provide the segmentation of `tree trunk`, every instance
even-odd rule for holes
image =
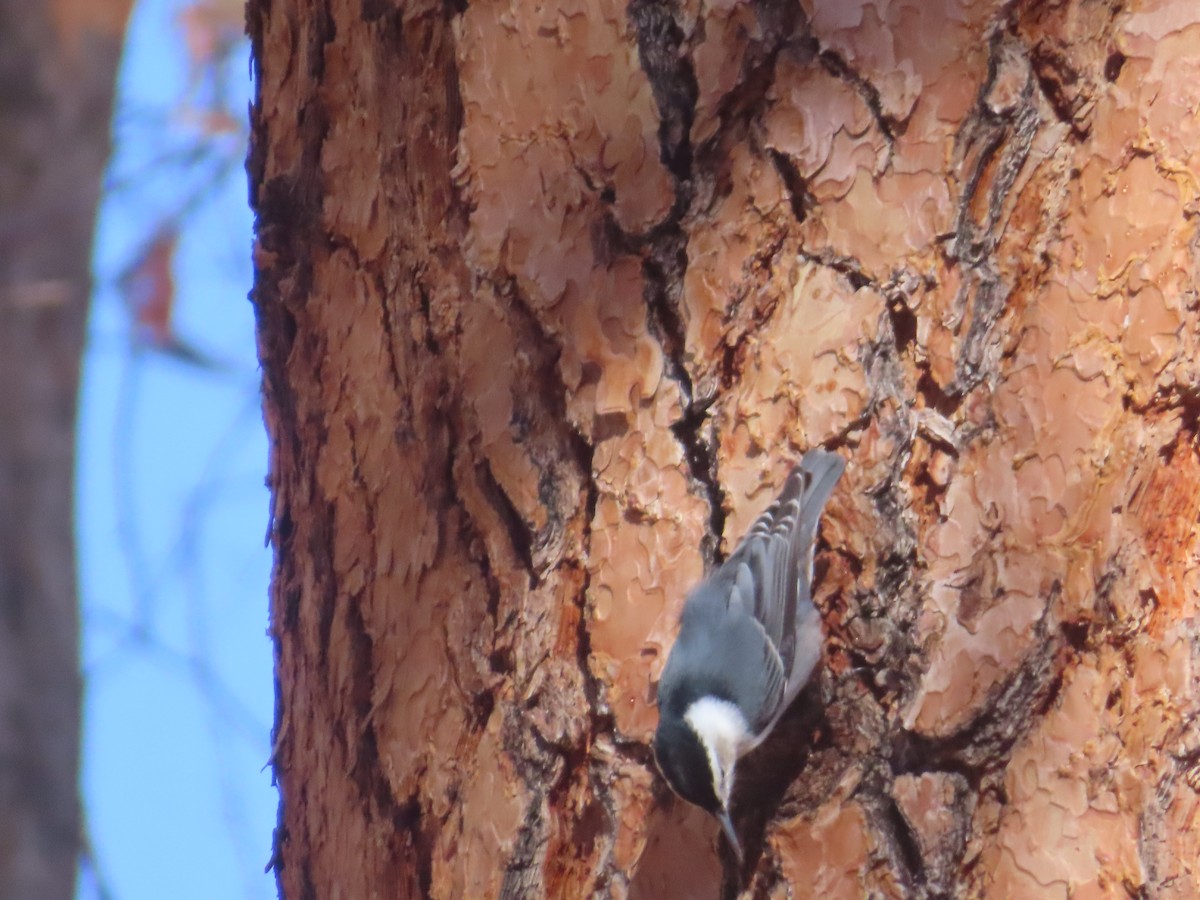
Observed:
[[[730,896],[748,886],[755,896],[1193,896],[1200,888],[1197,535],[1200,494],[1196,209],[1200,167],[1200,10],[1192,3],[981,3],[967,8],[926,2],[437,4],[250,2],[258,87],[250,168],[258,225],[256,300],[274,493],[272,618],[279,688],[275,761],[282,797],[275,863],[284,897]],[[798,452],[817,444],[840,450],[850,465],[824,520],[818,596],[828,634],[824,669],[770,742],[741,764],[733,814],[750,856],[740,871],[709,817],[671,797],[652,765],[653,693],[686,591],[766,506]]]
[[[107,159],[115,77],[130,1],[96,0],[84,5],[0,0],[0,299],[0,897],[5,900],[73,898],[81,828],[77,792],[81,698],[73,511],[75,415],[90,277],[90,251],[104,167]]]

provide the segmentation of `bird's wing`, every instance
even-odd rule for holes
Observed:
[[[744,576],[739,578],[731,595],[722,631],[734,652],[729,658],[748,660],[745,671],[755,673],[757,678],[749,678],[739,685],[741,695],[734,698],[741,709],[748,713],[751,733],[764,735],[783,707],[788,678],[788,672],[773,641],[755,612],[755,606],[761,593]],[[749,569],[745,566],[741,566],[739,576]]]
[[[781,713],[806,683],[819,658],[823,636],[820,616],[810,600],[814,542],[821,513],[846,464],[837,454],[813,449],[792,469],[778,498],[757,520],[721,569],[730,570],[737,592],[756,619],[779,658],[784,687],[779,696],[779,708],[770,715]],[[723,580],[720,572],[714,574],[713,581]]]

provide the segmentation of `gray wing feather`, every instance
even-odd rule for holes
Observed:
[[[761,712],[759,726],[773,722],[803,688],[820,657],[823,634],[820,616],[811,600],[811,586],[814,542],[821,513],[844,469],[844,461],[836,454],[814,449],[805,454],[800,464],[791,471],[777,500],[757,520],[721,569],[733,569],[742,603],[752,595],[751,609],[777,661],[781,682],[778,692],[772,690]],[[724,573],[718,570],[710,580],[720,582]]]

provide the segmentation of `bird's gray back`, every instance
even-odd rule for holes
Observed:
[[[681,717],[693,702],[707,695],[732,702],[743,712],[752,731],[759,732],[770,722],[782,700],[786,685],[786,678],[778,652],[736,587],[718,571],[694,590],[685,604],[679,633],[659,682],[659,709]]]

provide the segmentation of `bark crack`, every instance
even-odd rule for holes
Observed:
[[[791,211],[797,224],[803,224],[812,209],[818,205],[816,199],[808,189],[808,182],[787,154],[774,149],[768,149],[768,155],[788,194]]]
[[[626,12],[635,28],[641,65],[648,78],[660,116],[659,132],[660,158],[677,181],[686,182],[691,178],[692,157],[691,129],[694,118],[698,86],[690,57],[684,50],[686,36],[676,17],[680,12],[677,2],[660,3],[655,0],[632,0]],[[671,218],[677,218],[691,198],[686,193],[676,190],[676,207]]]
[[[952,734],[931,737],[905,730],[899,733],[893,745],[891,764],[896,773],[952,772],[964,777],[973,790],[978,790],[990,780],[1000,776],[1012,749],[1035,721],[1039,720],[1054,703],[1062,688],[1064,665],[1055,662],[1060,649],[1069,643],[1068,635],[1060,630],[1056,638],[1051,633],[1050,612],[1044,612],[1034,627],[1034,645],[1016,671],[992,692],[992,696],[976,717]],[[1047,610],[1054,605],[1054,595],[1046,603]],[[1062,590],[1060,585],[1055,585],[1053,595]]]
[[[884,113],[882,99],[878,89],[869,79],[853,68],[845,58],[832,49],[820,49],[818,44],[818,59],[827,72],[852,87],[867,107],[876,126],[885,140],[888,148],[887,161],[884,168],[889,168],[894,151],[896,129],[903,124]]]
[[[967,318],[966,332],[952,384],[944,389],[949,396],[962,397],[989,377],[994,367],[985,356],[992,346],[991,335],[1007,303],[1011,289],[1001,280],[993,255],[1002,236],[1002,222],[1005,205],[1027,160],[1042,120],[1035,101],[1035,81],[1024,48],[997,28],[991,36],[988,73],[959,137],[956,151],[962,163],[969,167],[957,208],[955,225],[944,252],[949,264],[962,266],[965,276],[955,302],[957,320],[952,324],[956,331]],[[983,221],[977,221],[976,198],[984,188],[987,192]],[[1022,81],[1015,96],[1008,96],[1012,80]]]
[[[536,730],[528,728],[518,706],[506,703],[502,732],[504,747],[531,797],[514,848],[507,861],[500,893],[501,898],[520,898],[542,894],[546,851],[549,841],[550,818],[546,813],[546,801],[557,784],[561,782],[567,770],[561,750],[547,743]]]
[[[927,894],[927,876],[924,858],[917,837],[886,784],[882,782],[871,795],[868,805],[875,814],[872,819],[883,826],[880,830],[889,853],[890,860],[894,868],[899,870],[910,891],[915,888],[920,894]]]
[[[717,472],[717,453],[708,413],[716,395],[697,399],[688,361],[685,324],[679,306],[687,262],[688,237],[682,226],[682,218],[693,202],[693,154],[690,137],[698,90],[690,55],[685,52],[685,34],[675,17],[680,14],[677,5],[635,0],[627,12],[636,29],[641,63],[651,85],[660,114],[660,156],[672,177],[676,197],[670,216],[629,249],[642,252],[648,327],[662,349],[666,372],[680,390],[683,413],[670,429],[682,448],[693,487],[707,500],[710,512],[708,533],[701,550],[707,566],[716,558],[725,523],[724,495]]]

